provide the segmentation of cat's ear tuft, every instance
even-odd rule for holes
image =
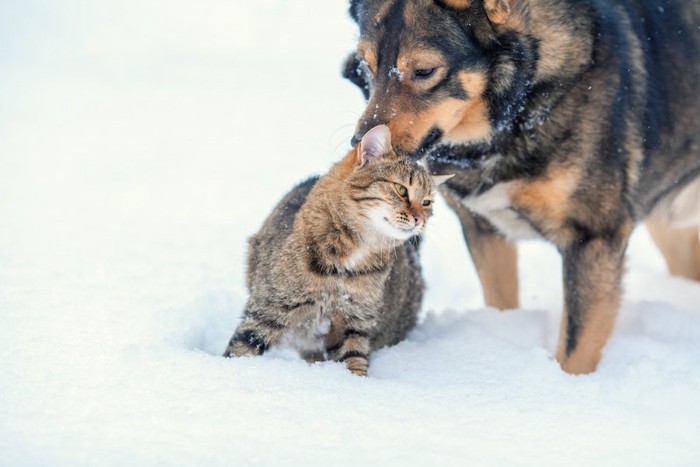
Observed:
[[[391,150],[391,134],[389,128],[385,125],[380,125],[373,128],[366,133],[359,144],[359,148],[357,152],[358,162],[360,166],[362,166],[390,152]]]
[[[437,187],[441,185],[454,176],[456,174],[449,174],[445,175],[431,175],[431,177],[434,187]]]

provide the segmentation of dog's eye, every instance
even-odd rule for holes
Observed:
[[[394,186],[397,192],[402,198],[407,196],[407,189],[403,185],[396,183],[395,182]]]
[[[430,77],[435,73],[436,69],[436,67],[431,67],[433,68],[418,69],[414,70],[413,74],[413,78],[417,80],[419,80],[426,79]]]
[[[430,206],[432,202],[431,200],[424,200],[422,203],[423,206],[426,207]]]

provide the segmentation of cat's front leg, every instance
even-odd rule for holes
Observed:
[[[330,358],[336,361],[344,362],[347,368],[353,373],[360,376],[367,376],[369,363],[370,345],[370,328],[360,325],[360,323],[346,323],[341,320],[337,319],[333,321],[331,329],[326,339],[326,351]]]
[[[361,376],[367,376],[369,364],[369,353],[370,351],[369,338],[365,337],[357,337],[355,338],[346,340],[346,344],[341,352],[340,361],[344,362],[347,368],[354,374]]]
[[[279,342],[284,329],[284,327],[271,322],[265,322],[247,313],[231,338],[223,355],[224,357],[257,356],[262,355],[270,346]]]

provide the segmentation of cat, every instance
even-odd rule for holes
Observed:
[[[287,343],[311,361],[329,359],[343,362],[353,374],[367,376],[370,353],[382,347],[399,343],[416,323],[424,288],[418,257],[418,241],[432,212],[436,187],[452,176],[432,176],[419,164],[393,152],[389,128],[383,125],[371,129],[353,150],[324,176],[310,179],[296,186],[277,206],[259,231],[249,240],[247,283],[250,295],[241,321],[229,343],[224,356],[260,355],[273,345]]]

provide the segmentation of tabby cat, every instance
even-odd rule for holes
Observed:
[[[343,362],[353,374],[367,375],[370,351],[399,342],[415,324],[420,307],[424,287],[418,262],[416,237],[422,233],[431,214],[435,187],[451,176],[430,176],[423,167],[407,158],[397,156],[391,148],[391,136],[387,126],[378,126],[367,133],[359,144],[325,176],[311,179],[295,187],[277,206],[259,231],[249,242],[247,284],[250,295],[241,321],[223,356],[260,355],[272,345],[285,343],[296,349],[308,360],[330,359]]]

